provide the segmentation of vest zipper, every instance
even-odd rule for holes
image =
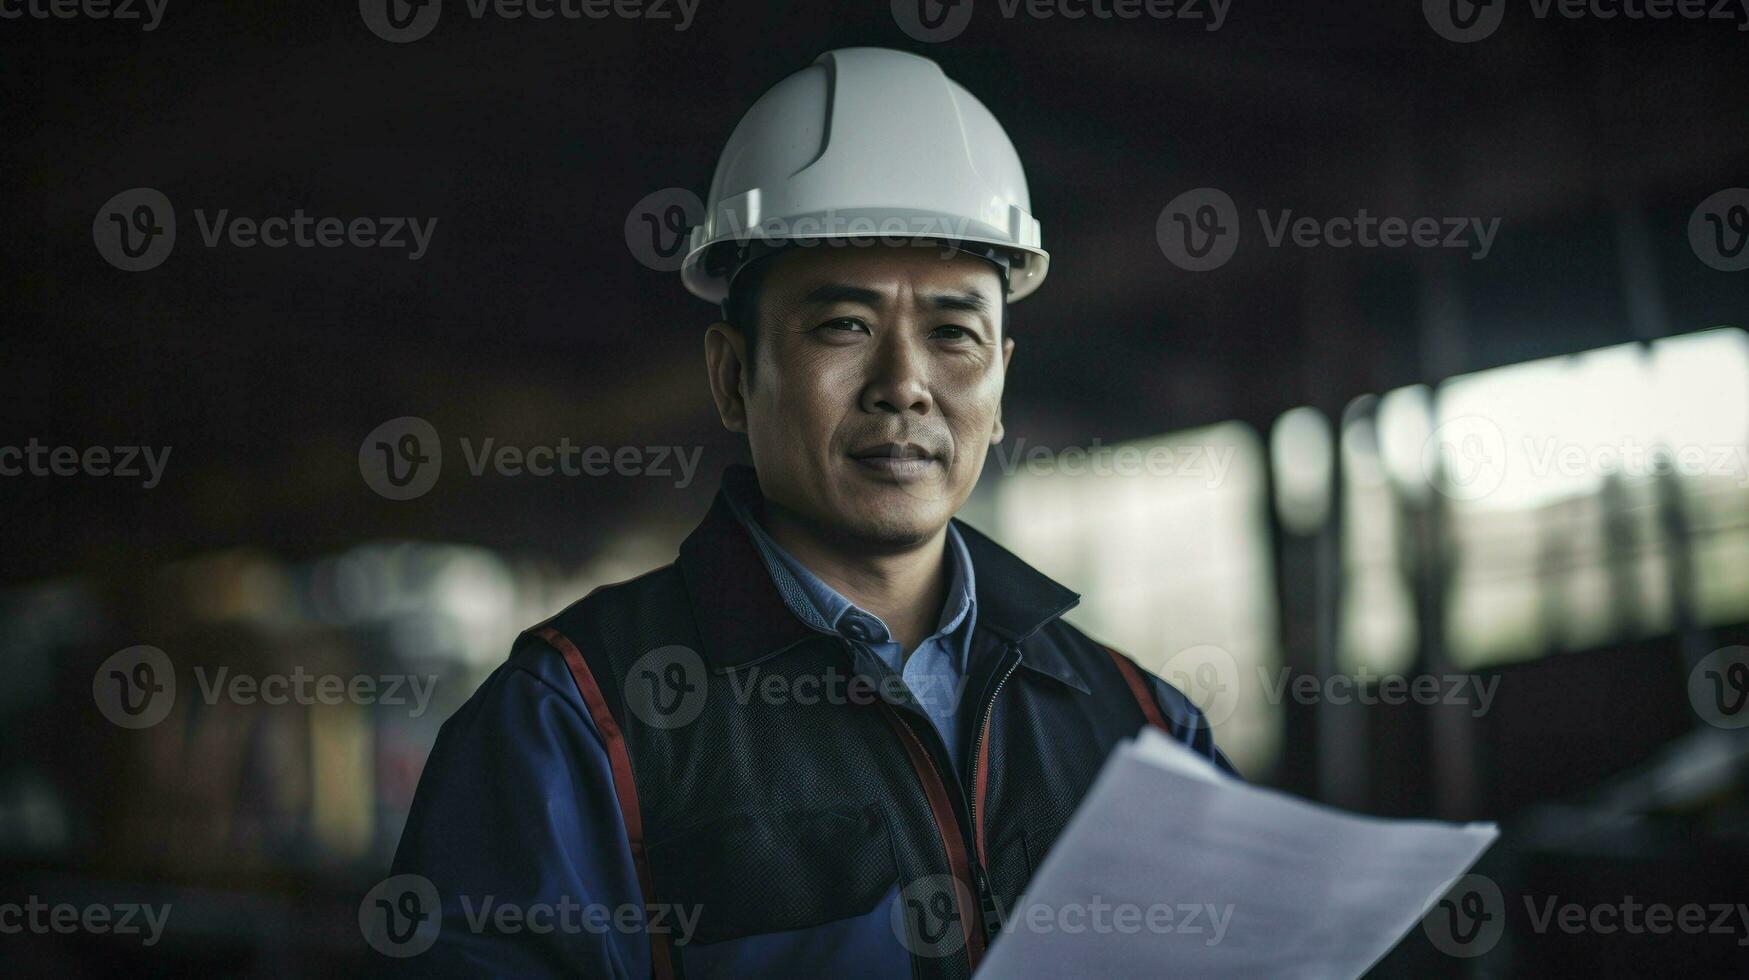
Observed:
[[[970,789],[956,778],[954,783],[966,805],[971,840],[965,840],[965,832],[956,830],[964,847],[977,895],[979,922],[975,924],[982,949],[967,949],[974,968],[992,938],[1001,928],[1002,916],[985,869],[982,828],[978,814],[980,758],[987,745],[987,738],[995,703],[1003,687],[1020,664],[1019,641],[1006,641],[1003,655],[1010,661],[983,704],[981,723],[972,747],[973,754],[968,769]],[[935,769],[928,752],[921,753],[930,770],[928,774],[945,790],[946,782]],[[882,700],[882,704],[894,723],[911,732],[911,726],[896,715],[896,708]],[[855,657],[850,641],[839,638],[846,651]],[[939,830],[945,835],[951,831],[946,825],[940,825]],[[918,776],[924,779],[925,773],[918,768]]]
[[[1004,656],[1011,659],[1009,665],[999,678],[985,704],[982,719],[972,749],[968,770],[970,789],[968,811],[973,832],[972,853],[981,910],[987,941],[1003,926],[1003,917],[988,878],[983,830],[979,806],[983,793],[983,786],[979,781],[979,772],[993,714],[994,706],[1004,685],[1019,665],[1018,644],[1010,642],[1005,645]]]

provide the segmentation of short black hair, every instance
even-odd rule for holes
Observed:
[[[756,359],[756,345],[759,295],[775,254],[763,256],[749,263],[734,274],[730,281],[728,294],[723,302],[722,313],[724,321],[739,330],[744,337],[747,362],[745,369],[750,381]]]
[[[728,292],[722,304],[723,321],[740,330],[744,339],[747,362],[745,370],[750,381],[756,360],[758,314],[758,300],[773,261],[782,252],[774,252],[762,256],[746,264],[731,276]],[[1008,282],[1005,274],[998,277],[1004,294],[999,297],[997,323],[999,340],[1008,335],[1006,287]]]

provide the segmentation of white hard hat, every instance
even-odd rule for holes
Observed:
[[[690,293],[719,304],[738,265],[772,245],[854,239],[947,241],[984,254],[1007,267],[1008,299],[1014,302],[1032,293],[1045,278],[1049,256],[1040,246],[1040,223],[1031,215],[1027,183],[1014,146],[989,110],[929,59],[886,48],[847,48],[827,52],[765,93],[739,122],[722,153],[710,187],[703,224],[693,228],[681,272]]]

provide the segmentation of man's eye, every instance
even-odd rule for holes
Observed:
[[[839,317],[819,325],[822,329],[839,330],[850,332],[860,331],[869,332],[867,324],[856,317]]]
[[[958,340],[971,339],[973,336],[971,332],[962,326],[949,324],[936,327],[932,335],[944,340]]]

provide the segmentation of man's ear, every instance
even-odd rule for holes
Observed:
[[[746,373],[746,352],[744,336],[738,329],[723,321],[716,321],[708,326],[705,335],[705,352],[709,385],[722,423],[729,431],[746,433],[745,383]]]
[[[1001,443],[1005,433],[1002,421],[1002,404],[999,398],[996,410],[991,440],[992,444]],[[1012,337],[1004,337],[1002,344],[1003,373],[1005,377],[1010,363],[1015,343]]]

